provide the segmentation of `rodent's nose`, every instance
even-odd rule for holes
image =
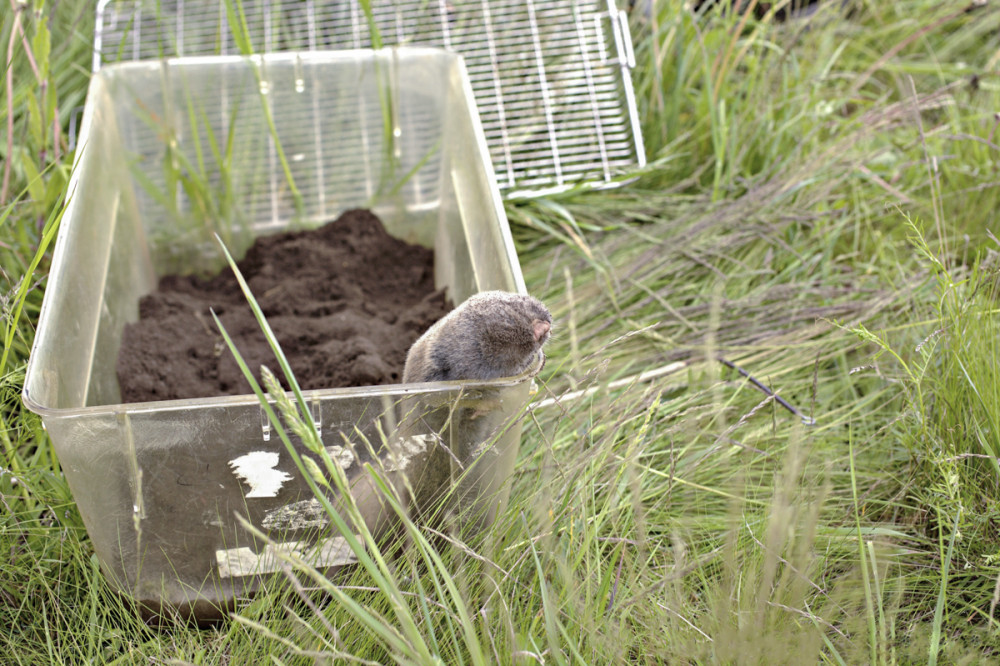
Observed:
[[[551,327],[550,323],[537,319],[533,321],[533,331],[536,342],[543,342],[547,337]]]

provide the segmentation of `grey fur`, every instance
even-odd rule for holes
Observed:
[[[549,337],[552,323],[551,314],[541,302],[531,296],[500,291],[489,291],[474,295],[437,322],[418,339],[408,352],[403,375],[403,383],[457,380],[486,380],[517,375],[527,370],[537,363],[539,368],[544,360],[542,347]]]

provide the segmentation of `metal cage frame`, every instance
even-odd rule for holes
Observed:
[[[460,53],[465,58],[499,187],[506,197],[535,196],[580,187],[617,187],[636,169],[645,166],[645,152],[631,75],[635,59],[626,13],[609,0],[373,0],[371,4],[376,40],[358,0],[244,0],[231,4],[221,0],[100,0],[97,7],[93,63],[95,71],[108,62],[177,56],[239,55],[232,24],[249,40],[254,52],[359,48],[381,45],[414,45],[437,46]]]

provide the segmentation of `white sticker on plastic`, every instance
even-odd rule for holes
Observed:
[[[245,495],[246,498],[275,497],[285,482],[293,476],[276,469],[280,459],[278,452],[253,451],[230,461],[229,465],[233,470],[234,474],[246,483],[250,488],[250,492]]]
[[[339,536],[320,540],[313,544],[297,541],[266,545],[260,553],[255,553],[248,547],[219,550],[215,553],[220,577],[229,578],[270,573],[280,570],[283,562],[282,555],[302,560],[315,568],[323,568],[355,563],[357,559],[344,538]]]

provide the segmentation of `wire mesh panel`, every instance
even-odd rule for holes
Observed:
[[[635,63],[626,17],[610,0],[375,0],[371,3],[376,35],[383,45],[424,45],[444,47],[464,55],[500,188],[509,196],[581,185],[607,185],[645,161],[630,73]],[[255,52],[373,47],[372,28],[357,0],[245,0],[241,3],[216,0],[102,0],[97,11],[94,70],[104,63],[179,55],[234,55],[249,49]]]

